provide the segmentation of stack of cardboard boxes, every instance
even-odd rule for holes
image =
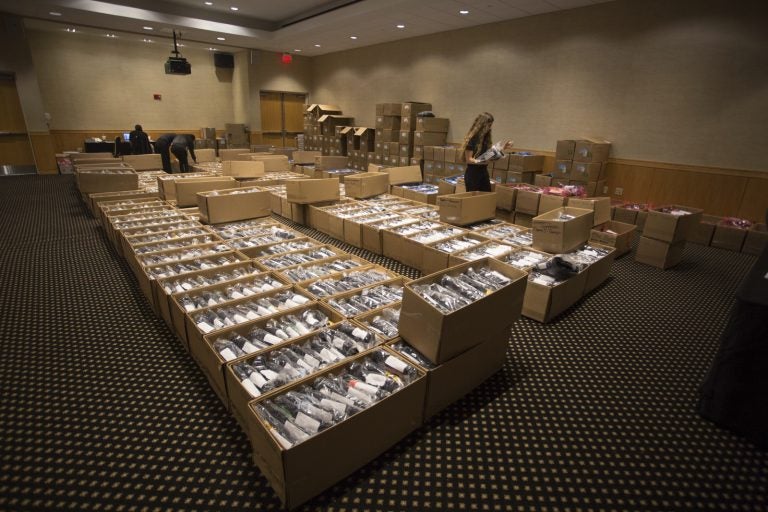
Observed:
[[[583,186],[588,196],[602,195],[605,184],[606,167],[611,143],[603,140],[558,140],[556,148],[555,167],[552,173],[552,182],[559,185],[566,184]]]
[[[466,166],[464,154],[457,146],[449,145],[439,146],[423,146],[422,152],[424,163],[424,181],[428,183],[437,184],[440,186],[444,193],[450,193],[461,192],[464,190],[455,190],[455,188],[449,188],[444,190],[445,185],[444,178],[459,176],[463,177],[466,170]]]
[[[522,183],[533,184],[535,176],[541,173],[544,165],[544,157],[541,155],[536,155],[530,152],[512,152],[499,159],[494,161],[489,166],[489,172],[493,181],[497,182],[497,184],[517,184]]]
[[[743,253],[759,255],[768,243],[768,229],[764,223],[752,223],[744,219],[724,218],[718,216],[703,214],[699,223],[695,225],[687,241],[695,243]]]
[[[338,106],[318,104],[307,105],[304,116],[305,150],[321,151],[323,155],[342,155],[340,138],[338,128],[354,124],[354,118],[342,115],[342,111]]]
[[[686,241],[702,217],[702,210],[685,206],[672,205],[649,209],[635,256],[636,261],[664,269],[672,267],[681,261]]]

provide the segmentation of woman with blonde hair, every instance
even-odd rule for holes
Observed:
[[[491,113],[485,112],[477,116],[472,126],[466,135],[462,144],[461,149],[464,151],[467,164],[465,175],[465,185],[467,191],[491,191],[490,178],[487,167],[488,162],[476,160],[478,157],[490,149],[493,144],[491,130],[494,119]],[[506,150],[512,147],[512,141],[507,141],[502,149]]]

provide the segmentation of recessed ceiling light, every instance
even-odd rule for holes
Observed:
[[[150,39],[145,38],[144,37],[143,42],[147,43],[151,43],[154,42]]]
[[[213,51],[217,51],[217,48],[209,47],[208,50]]]
[[[405,25],[403,24],[399,24],[395,26],[399,29],[404,29],[405,27]]]
[[[110,33],[106,34],[106,37],[111,38],[116,38],[116,35],[114,34],[108,34]]]
[[[315,47],[319,48],[322,46],[319,44],[314,44]]]
[[[213,4],[213,2],[209,1],[205,1],[204,4],[208,6],[212,6]]]
[[[62,16],[62,13],[60,12],[51,11],[50,13],[49,11],[49,15],[54,16]]]
[[[460,9],[459,14],[465,15],[469,14],[469,10],[461,10]]]
[[[143,29],[146,30],[151,30],[149,31],[153,30],[153,27],[149,26],[143,26]]]
[[[76,32],[76,29],[74,28],[67,28],[66,31],[69,32]]]
[[[299,49],[295,49],[292,51],[296,52],[300,52],[303,50]]]
[[[225,41],[226,39],[223,37],[217,37],[217,40],[221,41]]]
[[[350,39],[355,40],[359,39],[358,38],[358,36],[350,36]]]
[[[230,9],[230,10],[234,11],[238,11],[239,9],[239,8],[235,6],[231,6]]]

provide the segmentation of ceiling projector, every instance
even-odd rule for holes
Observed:
[[[173,33],[174,45],[174,49],[171,53],[176,56],[170,56],[165,64],[165,74],[183,75],[187,75],[191,74],[191,64],[182,56],[178,50],[176,34],[174,29]]]

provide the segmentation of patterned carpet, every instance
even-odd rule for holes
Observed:
[[[679,510],[768,511],[768,453],[696,416],[697,390],[713,358],[739,282],[756,258],[689,244],[683,263],[668,272],[635,263],[629,255],[616,261],[610,280],[553,324],[542,325],[524,318],[514,326],[504,370],[367,466],[304,506],[304,510],[503,510],[570,511]],[[222,406],[193,361],[144,300],[127,265],[115,255],[102,230],[82,205],[71,176],[20,176],[0,179],[0,199],[4,218],[0,226],[0,348],[0,435],[0,510],[278,510],[281,504],[251,460],[246,437]],[[371,255],[302,227],[302,231],[364,257]],[[414,278],[417,272],[382,258],[372,260]]]

